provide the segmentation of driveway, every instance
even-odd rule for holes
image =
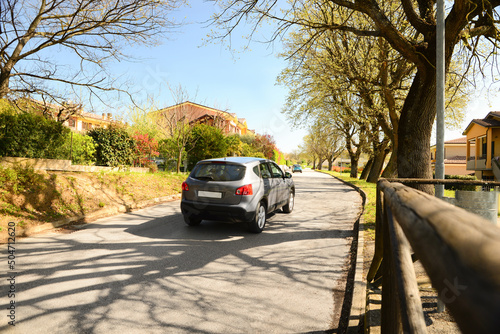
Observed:
[[[4,305],[0,314],[0,332],[5,333],[290,333],[321,332],[337,326],[345,285],[346,268],[353,225],[361,206],[361,198],[357,192],[328,175],[306,170],[301,174],[292,175],[297,189],[295,208],[291,214],[277,213],[270,217],[263,234],[249,234],[244,225],[205,221],[199,227],[189,227],[183,223],[178,200],[133,212],[100,220],[70,234],[50,233],[16,241],[15,297],[8,297],[9,282],[4,279],[2,284],[1,305],[15,301],[15,326],[7,325],[9,312]],[[7,269],[7,248],[1,246],[0,265]]]

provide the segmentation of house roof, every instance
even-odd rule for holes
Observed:
[[[186,101],[181,103],[160,109],[154,112],[162,112],[174,109],[183,106],[188,106],[191,108],[189,112],[192,113],[192,117],[191,121],[199,119],[207,115],[213,114],[216,115],[221,115],[227,119],[234,119],[238,123],[244,126],[247,124],[242,122],[238,118],[236,113],[231,113],[227,111],[217,109],[209,107],[197,103]],[[194,110],[198,110],[198,112],[193,112]]]
[[[456,156],[452,157],[449,158],[445,159],[444,158],[444,163],[447,164],[466,164],[466,156]]]
[[[473,119],[466,128],[463,133],[463,135],[466,135],[473,125],[473,124],[477,124],[483,127],[500,127],[500,112],[490,112],[485,118],[481,119]]]
[[[459,137],[461,138],[452,139],[444,142],[444,144],[449,146],[458,145],[465,145],[467,142],[467,137]],[[436,146],[437,145],[432,145],[431,148],[435,148]]]
[[[446,141],[445,140],[445,144],[466,144],[467,142],[467,137],[461,137],[459,138],[453,139]]]

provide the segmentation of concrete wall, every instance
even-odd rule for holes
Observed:
[[[32,167],[36,170],[59,171],[84,172],[114,171],[123,171],[123,168],[117,167],[92,166],[74,165],[73,166],[71,160],[42,159],[16,158],[9,157],[0,157],[0,166],[5,167],[24,166],[22,167],[28,166]],[[149,168],[131,167],[127,167],[126,171],[145,173],[149,171]]]
[[[496,225],[498,217],[498,192],[494,191],[456,191],[455,198],[445,198],[446,201],[456,206],[481,216],[489,220]]]
[[[465,144],[460,146],[445,145],[445,159],[450,158],[457,156],[466,156],[466,146]]]
[[[465,164],[445,164],[445,174],[448,175],[467,175],[471,173],[471,171],[467,171],[466,166]]]

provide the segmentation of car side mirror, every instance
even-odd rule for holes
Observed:
[[[289,172],[285,172],[285,178],[292,178],[292,174]]]

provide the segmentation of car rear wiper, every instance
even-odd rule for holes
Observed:
[[[208,181],[213,180],[213,177],[209,176],[201,176],[197,177],[194,177],[199,180],[204,180]]]

